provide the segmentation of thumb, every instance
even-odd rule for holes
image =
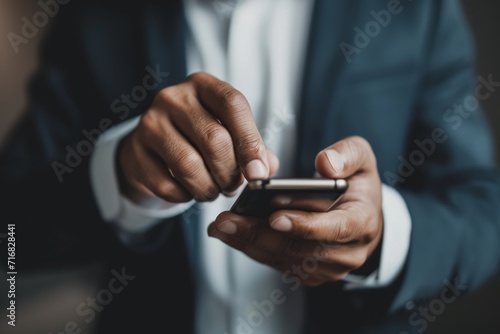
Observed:
[[[363,138],[358,136],[353,136],[342,140],[332,145],[318,153],[315,163],[317,172],[322,176],[326,178],[347,178],[357,173],[364,172],[377,172],[376,160],[370,144]]]

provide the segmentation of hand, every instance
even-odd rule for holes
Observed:
[[[243,252],[255,260],[275,268],[283,272],[293,271],[305,285],[314,286],[327,282],[340,280],[350,272],[363,266],[379,244],[382,236],[383,222],[381,192],[381,182],[377,171],[376,160],[373,152],[367,141],[359,137],[351,137],[340,141],[320,152],[316,159],[316,168],[319,174],[326,178],[348,178],[349,188],[333,210],[326,212],[306,212],[293,209],[294,203],[289,203],[287,209],[274,212],[268,221],[236,215],[230,212],[224,212],[219,215],[214,223],[209,226],[208,232],[210,236],[218,238],[230,246]]]
[[[212,201],[222,192],[230,195],[242,184],[244,176],[249,180],[262,179],[274,174],[278,168],[278,159],[266,149],[254,121],[251,109],[245,97],[238,91],[229,85],[207,74],[199,73],[190,76],[183,83],[163,89],[156,97],[151,107],[142,117],[136,129],[121,141],[117,156],[117,166],[122,191],[126,196],[135,201],[156,196],[168,201],[176,203],[185,202],[193,198],[198,201]]]

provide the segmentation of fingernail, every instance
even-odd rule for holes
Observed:
[[[330,163],[335,172],[338,173],[342,172],[342,171],[344,167],[344,162],[342,156],[335,150],[326,150],[325,152]]]
[[[284,232],[290,231],[292,228],[292,222],[286,217],[279,217],[271,223],[271,227],[275,230],[279,231]]]
[[[246,165],[245,171],[248,178],[254,180],[263,179],[267,178],[268,174],[268,172],[266,168],[263,163],[259,160],[253,160]]]
[[[225,234],[232,235],[236,233],[237,231],[237,226],[234,222],[230,221],[226,221],[217,226],[217,230]]]

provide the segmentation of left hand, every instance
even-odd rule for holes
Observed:
[[[326,212],[309,212],[293,210],[293,201],[286,209],[274,212],[267,221],[237,215],[228,211],[221,213],[208,229],[208,234],[221,240],[228,245],[243,252],[257,261],[270,266],[282,272],[292,270],[306,286],[315,286],[328,282],[342,280],[349,272],[361,267],[370,257],[381,241],[383,226],[381,183],[377,168],[375,156],[368,142],[360,137],[350,137],[336,143],[320,152],[316,158],[316,170],[322,177],[334,179],[347,178],[350,186],[333,210]]]

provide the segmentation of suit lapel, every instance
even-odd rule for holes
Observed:
[[[143,18],[144,26],[144,49],[146,53],[146,58],[152,68],[158,66],[161,70],[169,73],[169,77],[161,84],[158,90],[179,83],[185,79],[187,71],[186,66],[185,36],[186,24],[182,1],[177,0],[173,1],[153,1],[146,5]]]
[[[302,99],[300,105],[297,128],[298,132],[298,147],[295,168],[295,175],[305,177],[312,177],[315,171],[314,164],[316,154],[325,146],[329,144],[325,134],[332,131],[333,125],[325,122],[329,113],[334,112],[331,108],[334,95],[335,87],[338,83],[339,74],[344,67],[345,60],[339,46],[342,40],[347,40],[352,31],[344,31],[346,26],[350,27],[348,20],[352,22],[353,12],[357,7],[348,1],[316,0],[312,16],[308,45],[302,83]]]
[[[183,1],[177,0],[173,1],[153,1],[145,7],[143,19],[144,30],[144,34],[143,38],[144,42],[145,58],[154,69],[158,64],[161,70],[169,73],[168,78],[158,87],[157,91],[169,86],[177,84],[185,80],[187,73],[185,35],[187,27],[183,5]],[[190,267],[192,271],[196,268],[195,264],[198,244],[198,222],[200,209],[196,205],[186,212],[178,222],[181,226],[185,237],[186,245],[188,252]]]

